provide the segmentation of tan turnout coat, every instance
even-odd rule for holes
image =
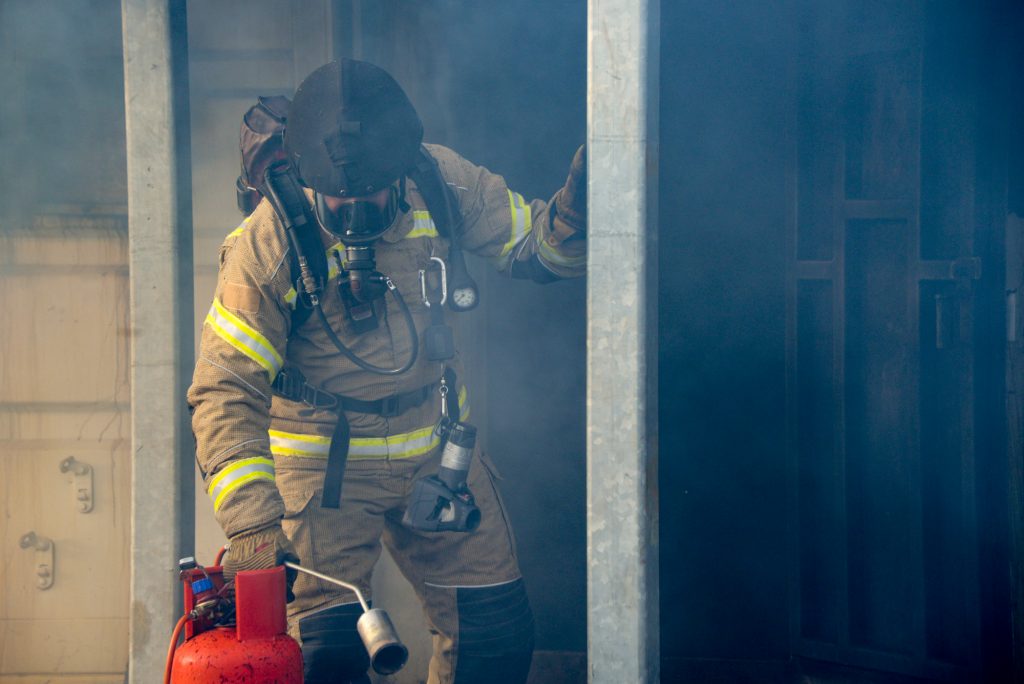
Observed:
[[[386,377],[365,372],[338,353],[314,315],[297,330],[290,329],[296,297],[286,232],[266,200],[225,241],[220,252],[220,270],[213,303],[204,325],[201,347],[188,400],[192,409],[198,459],[217,519],[229,537],[279,521],[286,511],[275,483],[276,472],[289,468],[324,468],[336,414],[272,395],[271,383],[286,362],[301,369],[309,383],[331,392],[371,401],[438,382],[445,365],[428,360],[422,349],[414,367],[402,376]],[[427,146],[437,160],[443,176],[455,194],[465,221],[463,250],[490,259],[501,272],[509,272],[513,260],[526,261],[537,255],[543,265],[560,277],[580,276],[585,268],[585,244],[553,220],[552,202],[530,201],[508,189],[504,179],[442,147]],[[429,267],[431,256],[447,257],[449,241],[439,236],[421,195],[410,182],[407,199],[412,208],[398,219],[376,245],[377,266],[396,283],[412,312],[420,336],[431,320],[420,296],[419,270]],[[351,427],[350,460],[408,458],[425,454],[439,446],[432,429],[439,417],[440,398],[392,418],[348,412]],[[322,236],[331,274],[322,299],[323,309],[344,344],[373,365],[395,367],[407,360],[412,341],[394,297],[386,295],[384,308],[378,299],[379,328],[358,336],[348,330],[337,284],[343,250]],[[464,412],[469,410],[467,392],[460,382],[458,389]],[[457,357],[447,364],[460,373]]]

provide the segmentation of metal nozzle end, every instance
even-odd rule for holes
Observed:
[[[388,675],[397,672],[403,668],[408,658],[408,650],[401,642],[394,627],[385,611],[378,609],[373,609],[364,613],[357,622],[357,630],[370,656],[372,669],[379,674]]]

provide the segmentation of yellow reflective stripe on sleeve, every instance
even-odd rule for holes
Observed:
[[[543,260],[553,265],[569,268],[580,266],[586,264],[586,254],[569,257],[564,255],[559,251],[550,245],[544,240],[538,241],[539,255]]]
[[[435,426],[431,425],[412,431],[384,437],[354,437],[350,439],[348,457],[355,460],[374,459],[402,459],[423,455],[440,446],[440,439],[434,432]],[[271,452],[274,456],[328,459],[332,438],[313,434],[293,433],[276,430],[268,430]],[[469,416],[466,387],[462,386],[459,391],[459,402],[461,418],[465,421]]]
[[[429,212],[422,210],[413,210],[413,216],[414,222],[413,227],[405,237],[407,239],[423,237],[438,237],[439,234]]]
[[[517,244],[523,240],[532,230],[532,222],[531,209],[520,194],[508,190],[511,219],[511,233],[509,241],[503,246],[500,257],[507,256]]]
[[[264,368],[268,373],[271,382],[283,366],[282,357],[267,339],[237,316],[228,311],[216,297],[205,322],[211,326],[218,336]]]
[[[233,238],[238,236],[244,231],[246,224],[248,224],[252,216],[245,218],[241,224],[235,228],[232,232],[228,234],[227,238]]]
[[[218,473],[211,481],[207,492],[214,503],[214,511],[218,510],[227,495],[248,483],[257,480],[267,480],[273,482],[276,478],[272,459],[264,457],[256,457],[237,460],[233,462]]]

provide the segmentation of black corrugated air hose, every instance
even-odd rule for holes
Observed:
[[[323,327],[334,346],[347,358],[360,368],[368,372],[381,375],[400,375],[411,369],[418,357],[419,347],[418,335],[412,315],[401,293],[391,280],[385,276],[381,276],[387,287],[396,300],[405,320],[411,339],[411,349],[409,358],[405,364],[398,368],[388,369],[371,364],[358,356],[344,345],[331,327],[319,301],[314,304],[314,308]]]

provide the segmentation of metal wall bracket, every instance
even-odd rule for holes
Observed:
[[[947,278],[954,283],[955,291],[946,291],[935,295],[936,349],[952,349],[960,342],[967,342],[970,334],[967,322],[964,317],[970,315],[970,300],[974,293],[974,283],[982,278],[982,262],[979,257],[969,256],[946,262],[934,262],[942,266],[942,270],[934,272],[939,278],[924,278],[945,280]]]
[[[60,462],[60,472],[71,475],[70,481],[72,482],[75,502],[78,512],[87,513],[93,509],[94,502],[93,487],[93,469],[91,465],[76,460],[72,455]]]
[[[974,291],[974,283],[982,278],[982,263],[980,257],[961,257],[950,262],[950,278],[955,281],[957,291],[961,297],[969,297],[973,295]]]
[[[35,568],[37,579],[37,588],[41,590],[49,589],[53,585],[54,579],[54,544],[52,540],[46,537],[37,535],[33,530],[21,536],[19,543],[22,549],[33,550],[35,557]]]
[[[950,262],[950,278],[954,280],[979,280],[982,275],[982,263],[980,258],[972,256],[970,257],[961,257]]]

